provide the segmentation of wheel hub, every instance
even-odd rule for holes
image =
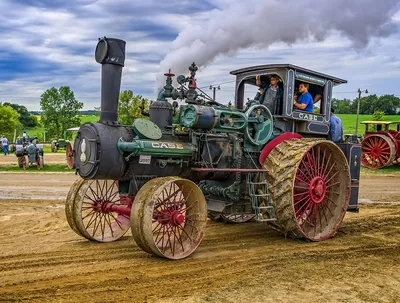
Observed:
[[[376,146],[372,148],[371,151],[371,155],[375,157],[380,157],[381,155],[381,148],[377,146]]]
[[[170,224],[174,226],[176,226],[181,225],[184,221],[185,217],[184,216],[179,210],[176,210],[172,212],[170,216]]]
[[[314,177],[309,186],[309,192],[311,199],[314,203],[320,203],[324,200],[326,193],[326,184],[322,177]]]

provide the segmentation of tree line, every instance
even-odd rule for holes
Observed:
[[[377,112],[382,112],[386,115],[395,115],[400,113],[400,98],[393,95],[387,95],[377,96],[376,94],[360,97],[360,114],[367,114],[371,115]],[[357,114],[357,103],[358,99],[351,100],[349,99],[339,99],[333,98],[331,106],[335,109],[335,113],[342,114]]]
[[[40,122],[37,117],[29,113],[26,107],[22,105],[5,102],[0,102],[0,136],[5,135],[11,141],[16,130],[18,136],[22,136],[22,130],[28,130],[28,134],[38,136],[41,142],[43,139],[43,134],[30,134],[29,130],[40,125],[46,129],[46,138],[51,139],[68,138],[73,135],[65,131],[69,128],[80,126],[81,123],[80,116],[83,103],[77,100],[72,90],[68,86],[63,86],[58,89],[54,87],[46,90],[41,96],[40,103]],[[144,103],[144,110],[148,113],[149,105],[149,101],[141,96],[133,94],[132,90],[125,90],[120,93],[118,112],[118,122],[124,125],[131,125],[134,119],[139,117],[148,118],[141,113],[141,107],[143,101]],[[95,107],[93,110],[85,111],[87,114],[91,113],[99,115],[100,111],[100,107]]]

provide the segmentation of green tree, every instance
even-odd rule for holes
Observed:
[[[379,97],[375,105],[374,110],[375,111],[380,111],[387,115],[393,115],[397,114],[397,108],[400,107],[400,98],[396,97],[393,95],[384,95]]]
[[[351,100],[347,99],[337,99],[333,98],[331,104],[331,106],[335,109],[335,113],[342,114],[350,114],[352,110],[352,104]]]
[[[102,107],[94,107],[95,114],[96,116],[100,116],[101,108]]]
[[[37,118],[29,113],[26,107],[22,105],[17,104],[13,104],[6,102],[3,105],[9,106],[19,113],[19,120],[24,128],[31,128],[35,127],[39,125]]]
[[[83,103],[76,100],[73,92],[68,86],[61,86],[59,89],[53,88],[47,90],[42,94],[40,103],[43,113],[41,119],[41,121],[46,130],[46,138],[62,138],[66,129],[80,125],[79,110],[83,108]]]
[[[373,114],[373,112],[374,112],[378,102],[378,96],[375,94],[367,96],[361,98],[360,101],[360,114]],[[355,99],[355,103],[357,103],[357,99]]]
[[[7,137],[11,144],[12,138],[13,140],[14,130],[16,129],[18,133],[22,131],[22,126],[19,120],[19,115],[17,111],[16,111],[11,107],[7,105],[4,105],[0,103],[0,135],[1,137],[3,135]]]
[[[132,125],[134,118],[149,118],[141,114],[141,109],[140,107],[142,103],[142,96],[138,95],[134,95],[131,90],[126,90],[121,92],[119,97],[118,114],[118,120],[121,124],[126,125]],[[144,108],[146,112],[148,112],[149,104],[148,100],[144,99],[145,101]]]

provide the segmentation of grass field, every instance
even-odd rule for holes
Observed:
[[[355,133],[356,123],[356,115],[354,114],[337,114],[337,115],[342,121],[343,122],[344,134],[353,134]],[[360,115],[359,118],[358,135],[363,135],[365,131],[365,125],[361,124],[362,121],[366,121],[373,120],[372,115]],[[400,122],[400,115],[391,115],[389,116],[385,116],[383,117],[384,121],[387,121]]]

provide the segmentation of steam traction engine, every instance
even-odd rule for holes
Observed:
[[[362,165],[371,169],[377,169],[396,164],[400,164],[400,122],[378,121],[364,121],[363,123],[366,127],[364,140],[361,142],[362,148]]]
[[[135,119],[132,126],[118,125],[117,111],[122,69],[125,57],[125,42],[117,39],[101,38],[98,43],[95,54],[96,61],[102,64],[101,114],[99,123],[85,123],[79,128],[74,145],[74,160],[77,171],[82,178],[74,183],[67,196],[66,213],[69,224],[76,233],[90,240],[105,242],[117,240],[131,228],[134,240],[146,252],[170,259],[179,259],[189,256],[199,245],[204,235],[207,218],[221,217],[231,223],[242,223],[253,219],[269,224],[278,231],[288,236],[319,241],[332,237],[340,225],[348,208],[357,208],[360,146],[348,144],[339,146],[326,139],[329,129],[330,100],[333,86],[346,81],[289,65],[267,65],[233,71],[236,76],[236,108],[228,108],[198,91],[195,77],[197,69],[194,63],[190,67],[190,76],[177,76],[178,88],[172,86],[173,73],[166,73],[166,84],[149,109],[150,120]],[[323,89],[321,114],[315,114],[291,110],[294,90],[298,81],[305,81]],[[270,110],[267,106],[249,99],[244,110],[244,98],[256,88],[256,77],[268,83],[270,74],[278,75],[282,79],[283,99]],[[166,98],[185,100],[185,105],[170,104]],[[172,126],[172,116],[179,111],[179,125]]]
[[[38,144],[37,141],[38,141],[36,137],[32,138],[26,137],[21,137],[16,139],[15,146],[15,154],[17,157],[19,167],[27,170],[30,164],[36,165],[38,169],[42,169],[44,164],[44,155],[43,144]]]

